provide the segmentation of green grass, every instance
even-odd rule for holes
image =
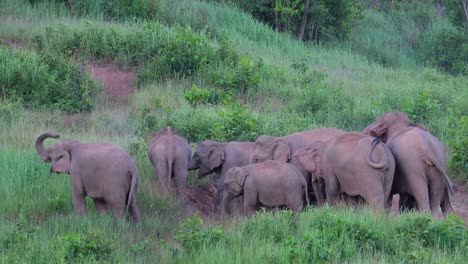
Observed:
[[[162,48],[190,25],[193,34],[187,37],[200,36],[207,47],[219,53],[223,37],[227,36],[233,50],[225,49],[236,56],[262,64],[251,72],[259,75],[259,81],[243,94],[234,93],[229,103],[191,105],[182,95],[194,85],[203,89],[226,92],[226,88],[213,81],[213,75],[225,80],[241,66],[224,59],[207,68],[201,67],[191,74],[176,73],[146,79],[129,98],[120,100],[103,96],[94,97],[95,107],[91,112],[68,114],[56,110],[24,108],[20,103],[1,100],[0,109],[0,217],[0,263],[16,263],[108,262],[113,263],[219,263],[220,259],[228,263],[305,263],[309,262],[356,263],[463,263],[467,257],[467,231],[455,216],[441,222],[410,212],[396,218],[388,215],[375,214],[367,209],[331,208],[311,208],[295,217],[286,213],[260,214],[251,219],[236,217],[209,221],[199,225],[196,216],[190,224],[182,224],[187,216],[172,195],[163,195],[158,190],[153,168],[146,156],[147,145],[153,133],[163,126],[172,125],[191,141],[192,146],[206,139],[252,140],[260,134],[283,135],[302,130],[320,127],[336,127],[350,131],[361,130],[382,113],[388,111],[406,111],[413,120],[428,126],[435,135],[448,145],[451,156],[458,155],[450,173],[458,181],[466,182],[465,131],[468,108],[468,78],[461,76],[456,77],[416,64],[400,33],[413,31],[414,24],[407,22],[407,28],[396,28],[383,14],[367,13],[363,21],[373,26],[362,28],[355,41],[359,43],[369,38],[395,62],[391,67],[382,66],[342,45],[331,47],[307,45],[272,30],[241,11],[226,6],[198,1],[160,1],[158,21],[106,21],[100,10],[82,17],[72,16],[61,6],[40,4],[32,9],[25,1],[6,0],[0,3],[0,37],[7,50],[10,42],[18,43],[29,52],[40,52],[33,39],[41,35],[48,47],[42,51],[68,51],[64,47],[75,45],[75,52],[63,54],[63,59],[77,65],[88,62],[105,63],[111,60],[119,65],[136,67],[135,71],[144,70]],[[107,141],[120,145],[136,159],[140,177],[138,203],[142,213],[142,223],[137,226],[128,220],[118,221],[110,216],[98,216],[92,202],[88,200],[88,214],[82,218],[74,213],[71,197],[69,175],[49,174],[49,164],[43,164],[34,149],[34,140],[45,131],[57,131],[64,138],[73,138],[84,142]],[[392,49],[380,48],[377,43],[398,43],[404,46],[399,53]],[[65,32],[46,39],[46,27]],[[204,184],[191,173],[189,181],[191,185]],[[384,35],[377,25],[384,23],[391,34]],[[240,110],[235,102],[250,105],[249,111]],[[193,235],[192,239],[184,240],[184,235]],[[196,52],[209,50],[203,46]]]

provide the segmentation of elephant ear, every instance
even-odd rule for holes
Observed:
[[[223,164],[224,160],[224,152],[220,146],[218,145],[212,145],[208,156],[208,165],[210,170],[213,170],[217,168]]]
[[[278,140],[280,141],[277,141],[273,149],[273,160],[287,162],[291,159],[291,149],[289,145],[290,144],[288,144],[282,140]]]
[[[301,149],[296,155],[303,167],[310,173],[314,174],[323,175],[322,157],[322,153],[324,146],[325,148],[325,143],[321,142],[316,142],[306,148]]]
[[[240,168],[236,168],[235,171],[235,179],[236,183],[243,187],[245,183],[246,179],[248,175],[248,171],[246,169]]]
[[[371,136],[380,138],[385,136],[388,130],[388,125],[381,119],[379,119],[377,120],[367,128],[365,129],[367,133]]]
[[[57,157],[53,159],[52,164],[52,171],[59,173],[69,173],[69,171],[71,159],[70,155],[68,151],[67,151],[64,150],[57,153]]]

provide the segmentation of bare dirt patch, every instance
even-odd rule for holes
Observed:
[[[463,185],[454,185],[453,188],[454,200],[452,204],[453,204],[453,208],[455,212],[456,213],[461,216],[466,226],[468,226],[468,192]]]
[[[214,205],[214,201],[217,191],[213,184],[209,184],[201,187],[192,186],[187,188],[188,204],[188,209],[190,213],[194,213],[196,211],[200,211],[200,216],[205,219],[210,218],[213,214],[215,208]]]
[[[89,65],[84,65],[84,67],[93,79],[99,81],[105,88],[107,96],[118,97],[126,97],[130,95],[133,91],[133,89],[136,78],[135,74],[133,72],[123,69],[119,68],[113,64],[101,65],[87,64]]]

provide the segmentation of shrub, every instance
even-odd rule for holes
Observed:
[[[174,237],[174,239],[180,243],[186,252],[190,253],[195,252],[200,249],[204,245],[208,245],[220,241],[224,236],[224,231],[221,227],[211,228],[203,228],[203,221],[199,215],[199,210],[193,216],[188,218],[180,225],[180,229]]]
[[[0,97],[0,122],[10,123],[11,121],[16,120],[21,116],[22,112],[22,105],[20,101],[15,101],[3,100],[2,101]]]
[[[255,61],[252,59],[247,57],[243,57],[239,59],[220,67],[216,70],[212,69],[209,73],[209,78],[212,83],[217,86],[228,91],[231,91],[236,94],[244,94],[249,91],[257,89],[261,79],[261,72],[263,68],[263,63],[260,59]]]
[[[462,117],[456,116],[451,116],[449,119],[449,134],[448,145],[451,151],[450,156],[450,165],[454,168],[463,171],[467,175],[468,169],[468,116],[463,115]],[[468,180],[468,176],[465,175],[465,180]],[[449,112],[453,112],[450,108]]]
[[[257,122],[258,119],[251,114],[250,105],[243,105],[238,101],[231,105],[226,109],[222,109],[219,115],[220,119],[218,122],[214,123],[210,131],[211,137],[215,140],[223,141],[227,142],[232,141],[254,141],[259,136]]]
[[[214,105],[218,104],[222,102],[228,103],[228,101],[233,97],[223,92],[212,90],[201,89],[197,85],[193,84],[191,89],[187,90],[183,95],[183,96],[192,106],[197,107],[198,105],[202,105],[207,104]]]
[[[465,32],[450,25],[432,27],[426,34],[421,51],[421,55],[424,61],[431,65],[438,67],[440,69],[452,74],[468,74],[468,34]]]
[[[0,85],[2,88],[0,92],[0,98],[23,102],[23,104],[29,108],[39,108],[56,109],[68,112],[90,111],[93,107],[93,102],[92,98],[97,96],[99,89],[98,83],[88,78],[87,75],[67,60],[54,53],[49,53],[39,54],[27,51],[23,51],[11,49],[0,48],[0,70],[2,74],[0,77]]]
[[[76,234],[68,234],[63,238],[66,243],[67,251],[68,252],[65,258],[67,261],[80,260],[94,260],[99,261],[108,260],[111,254],[114,249],[114,245],[112,240],[106,237],[102,231],[98,230],[88,230],[84,235]]]

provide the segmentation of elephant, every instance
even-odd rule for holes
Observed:
[[[226,143],[209,140],[206,140],[198,145],[189,163],[188,170],[194,170],[198,169],[198,178],[201,178],[212,173],[216,173],[220,176],[216,183],[217,193],[215,211],[220,209],[221,213],[230,213],[237,210],[240,210],[240,199],[235,199],[228,205],[224,202],[225,198],[221,197],[224,189],[224,180],[226,172],[233,167],[241,167],[249,164],[249,159],[253,152],[255,144],[254,142],[230,142]]]
[[[312,184],[319,205],[323,204],[325,200],[323,193],[322,185],[325,189],[326,199],[330,204],[335,204],[340,196],[347,198],[359,196],[363,198],[369,205],[375,209],[380,210],[387,207],[393,181],[395,168],[395,162],[393,156],[384,143],[377,139],[361,133],[348,132],[344,134],[337,136],[326,142],[316,142],[307,147],[300,149],[293,155],[307,171],[312,174]]]
[[[298,132],[282,137],[277,137],[265,135],[260,136],[255,142],[255,149],[250,159],[250,163],[253,164],[269,160],[276,160],[290,163],[298,169],[306,180],[310,191],[311,189],[311,175],[305,169],[292,155],[300,148],[308,146],[317,141],[326,141],[334,137],[345,133],[345,131],[332,128],[320,128],[306,131]]]
[[[442,218],[444,214],[452,213],[452,189],[450,180],[447,174],[447,156],[444,145],[435,137],[431,134],[427,128],[419,124],[411,123],[407,115],[402,112],[388,112],[380,116],[373,123],[363,130],[363,132],[373,136],[382,138],[395,157],[396,165],[396,169],[394,182],[392,190],[393,193],[408,194],[416,200],[417,209],[424,212],[430,213],[436,218]]]
[[[113,144],[104,142],[88,143],[81,143],[75,140],[63,140],[46,149],[43,144],[44,140],[48,138],[59,138],[59,134],[53,133],[43,133],[36,140],[35,145],[37,152],[44,162],[53,162],[50,171],[56,173],[66,173],[70,175],[71,179],[72,198],[75,210],[79,215],[84,215],[86,210],[86,204],[85,197],[87,196],[93,199],[95,205],[98,213],[108,212],[111,208],[114,215],[119,218],[123,218],[125,210],[129,210],[129,212],[135,222],[140,222],[140,214],[138,209],[136,196],[138,187],[138,171],[134,161],[125,150]]]
[[[224,178],[225,189],[224,189],[226,200],[229,203],[232,199],[240,197],[242,200],[242,211],[244,215],[250,216],[257,210],[259,205],[271,207],[285,205],[294,212],[296,213],[302,210],[304,203],[304,196],[307,206],[309,202],[307,194],[307,184],[304,178],[297,168],[288,163],[270,160],[264,162],[238,167],[233,167],[228,170]]]
[[[185,203],[187,200],[187,192],[186,188],[188,171],[188,165],[191,154],[191,149],[186,139],[179,135],[175,129],[171,127],[164,127],[157,132],[153,137],[148,148],[148,157],[152,164],[155,168],[157,177],[160,182],[162,189],[167,192],[170,188],[172,179],[174,179],[178,197]]]

